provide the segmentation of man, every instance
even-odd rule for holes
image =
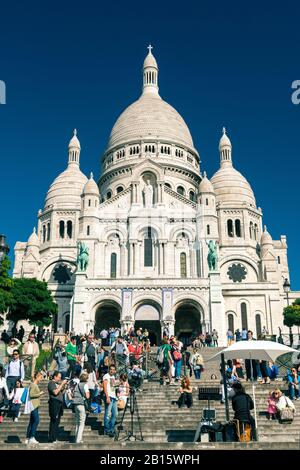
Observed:
[[[94,339],[92,335],[88,335],[88,338],[86,346],[85,353],[87,357],[87,362],[90,364],[95,372],[97,360],[97,354],[96,345],[94,341]]]
[[[100,333],[100,337],[102,341],[102,345],[105,346],[109,345],[108,344],[108,341],[107,341],[109,334],[107,329],[105,327]]]
[[[115,425],[117,417],[118,410],[117,409],[117,403],[116,388],[117,384],[115,376],[116,372],[115,366],[111,365],[108,373],[104,375],[103,380],[103,385],[105,397],[105,403],[104,426],[104,434],[114,438],[115,432]]]
[[[140,362],[142,358],[142,354],[143,350],[142,345],[138,343],[138,338],[134,337],[136,338],[133,338],[133,342],[128,346],[129,358],[131,366],[134,362]]]
[[[17,335],[17,337],[20,341],[21,343],[23,342],[23,338],[25,333],[25,331],[22,325],[21,325],[19,329],[19,331]]]
[[[7,329],[4,329],[1,335],[1,340],[6,344],[8,344],[10,339],[10,337],[6,330]]]
[[[17,381],[18,379],[22,382],[24,381],[25,375],[24,365],[22,361],[21,363],[19,352],[16,348],[13,352],[12,359],[7,366],[5,376],[9,392],[11,392],[14,388]]]
[[[62,348],[60,349],[57,348],[56,353],[55,351],[54,359],[56,360],[57,364],[57,368],[61,375],[61,377],[63,380],[67,377],[69,369],[69,363],[68,361],[66,352]]]
[[[143,380],[144,376],[144,372],[141,368],[137,363],[136,363],[132,365],[132,369],[128,371],[128,375],[129,381],[130,386],[138,390],[138,391],[142,391]]]
[[[175,384],[172,378],[172,367],[174,363],[171,353],[171,351],[170,340],[167,338],[163,338],[162,343],[162,344],[159,349],[159,354],[163,353],[163,362],[161,368],[161,377],[160,381],[161,385],[165,385],[165,378],[168,377],[169,379],[169,385],[175,385]]]
[[[75,370],[78,357],[76,342],[76,336],[72,336],[69,343],[67,345],[65,349],[65,351],[67,355],[68,362],[70,367],[70,374],[72,374],[73,375]]]
[[[128,348],[125,342],[121,336],[120,336],[112,346],[111,351],[115,352],[116,357],[116,361],[117,361],[123,365],[127,364],[128,362],[129,353]]]
[[[243,328],[242,331],[242,340],[245,341],[248,339],[248,333],[246,328]]]
[[[52,378],[48,383],[49,403],[49,415],[50,419],[49,434],[49,442],[53,443],[57,443],[58,431],[61,417],[63,414],[63,393],[67,384],[67,380],[63,380],[61,383],[61,373],[58,371],[54,371]]]
[[[242,337],[241,333],[239,329],[238,328],[235,332],[236,342],[240,341],[242,338]]]
[[[34,376],[36,360],[39,355],[39,346],[37,342],[35,341],[35,337],[34,333],[30,333],[29,336],[28,341],[24,343],[23,350],[23,354],[31,356],[32,361],[31,362],[31,373],[32,379]]]

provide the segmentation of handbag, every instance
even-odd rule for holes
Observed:
[[[121,398],[118,399],[117,408],[120,410],[124,410],[126,406],[126,404],[125,400],[124,400]]]
[[[88,400],[85,398],[83,393],[80,387],[80,384],[78,384],[78,389],[84,401],[84,405],[85,409],[87,412],[91,412],[90,406]]]
[[[173,356],[175,361],[178,361],[182,359],[182,355],[179,351],[175,350],[174,349]]]
[[[292,422],[294,418],[294,410],[290,407],[289,406],[287,400],[285,396],[286,405],[287,406],[283,409],[279,411],[279,418],[281,422],[281,423],[288,422]]]

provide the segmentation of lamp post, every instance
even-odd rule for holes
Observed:
[[[0,262],[2,261],[4,257],[8,254],[10,250],[9,247],[6,242],[6,236],[0,234]]]
[[[285,278],[285,280],[283,284],[283,289],[286,294],[287,307],[288,305],[289,307],[289,300],[290,284],[287,278]],[[291,348],[293,344],[293,340],[292,327],[289,327],[289,334],[290,342],[290,346]]]

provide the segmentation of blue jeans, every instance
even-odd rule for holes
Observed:
[[[108,404],[105,402],[104,426],[104,433],[110,433],[110,432],[114,433],[114,430],[118,411],[117,408],[117,399],[111,398],[110,397],[110,403]]]
[[[175,378],[180,378],[181,374],[182,360],[178,360],[180,361],[174,361],[175,373]]]
[[[195,379],[200,379],[201,377],[201,369],[194,369]]]
[[[39,422],[39,410],[40,409],[36,408],[30,413],[30,419],[27,430],[27,435],[26,435],[28,439],[37,437],[36,436],[36,433]]]
[[[290,383],[289,386],[289,392],[290,398],[292,401],[295,397],[295,395],[298,399],[300,396],[300,390],[296,390]]]

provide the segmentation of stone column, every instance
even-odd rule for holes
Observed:
[[[131,241],[129,243],[129,274],[132,275],[134,274],[134,243],[135,242]]]
[[[162,241],[159,241],[159,275],[163,275],[164,273],[164,261],[163,257],[164,249],[164,245]]]
[[[224,303],[224,299],[222,293],[222,288],[220,276],[220,272],[214,271],[209,272],[210,290],[210,297],[209,301],[210,305],[210,330],[216,329],[218,333],[219,337],[219,346],[227,346],[226,333],[226,324]]]
[[[126,244],[124,241],[120,246],[120,276],[122,277],[126,277],[127,275],[127,265],[128,267],[127,261],[127,257]]]
[[[157,181],[157,204],[163,204],[163,192],[164,182],[162,181]]]

